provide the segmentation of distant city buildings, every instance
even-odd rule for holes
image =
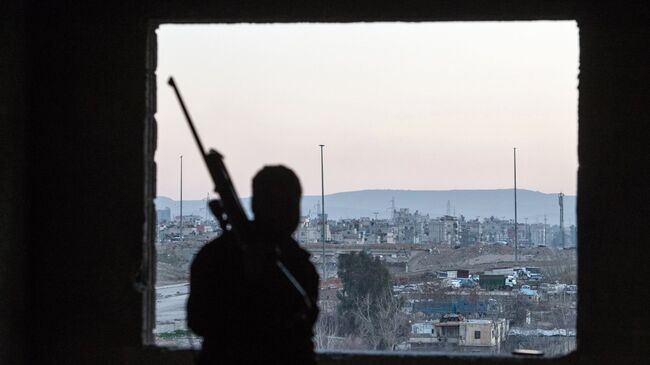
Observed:
[[[524,246],[540,245],[561,247],[560,227],[556,225],[552,226],[544,223],[518,223],[515,231],[514,220],[500,219],[495,217],[467,219],[463,216],[446,215],[435,217],[405,208],[394,209],[391,219],[380,219],[367,217],[335,220],[328,219],[325,225],[326,233],[326,242],[341,244],[422,244],[455,246],[477,244],[514,244],[516,231],[518,244]],[[322,222],[320,217],[315,218],[307,216],[302,218],[294,237],[302,244],[322,242]],[[575,246],[577,234],[575,225],[564,229],[566,247]]]
[[[562,234],[559,225],[551,225],[537,222],[533,223],[518,223],[515,231],[514,220],[492,217],[467,219],[462,215],[456,216],[447,214],[435,217],[405,208],[394,209],[391,218],[382,219],[366,217],[341,219],[329,219],[325,214],[325,242],[336,244],[359,244],[363,245],[380,244],[412,244],[457,246],[479,244],[514,244],[516,231],[518,244],[522,246],[537,246],[562,247]],[[314,216],[302,216],[293,236],[300,244],[322,243],[323,231],[323,220],[320,214]],[[169,208],[156,210],[158,228],[159,242],[175,240],[180,236],[180,216],[172,217]],[[219,233],[220,227],[213,218],[207,219],[197,215],[183,215],[183,236],[207,233]],[[575,224],[564,228],[564,248],[576,247],[577,231]]]
[[[157,210],[158,223],[156,229],[157,236],[156,243],[161,244],[178,242],[185,238],[200,237],[198,236],[208,235],[212,238],[222,231],[217,222],[213,219],[208,219],[195,215],[183,215],[182,230],[180,226],[180,216],[176,216],[173,220],[169,219],[166,215],[170,213],[168,208],[161,210]],[[165,217],[164,221],[161,217]]]
[[[302,216],[293,237],[302,244],[317,244],[304,247],[311,253],[311,259],[321,277],[318,307],[336,324],[342,319],[338,315],[339,296],[345,285],[338,276],[338,260],[341,255],[364,251],[380,261],[391,273],[392,294],[402,302],[399,315],[392,320],[397,327],[389,334],[397,339],[392,350],[485,353],[509,353],[523,341],[541,346],[550,354],[563,353],[575,347],[575,328],[577,288],[575,281],[575,266],[565,260],[551,263],[555,258],[575,257],[573,250],[554,250],[533,248],[538,245],[561,247],[560,227],[539,223],[519,223],[516,230],[519,245],[533,247],[527,251],[531,257],[527,262],[512,262],[507,258],[513,250],[500,245],[513,243],[515,231],[514,221],[495,217],[470,219],[450,213],[437,217],[403,208],[391,210],[390,218],[382,219],[366,217],[347,219],[329,219],[321,214]],[[200,247],[223,232],[217,221],[196,215],[187,215],[181,216],[169,217],[169,208],[157,211],[156,241],[157,281],[166,284],[188,281],[191,263]],[[173,321],[159,320],[156,335],[162,337],[186,328],[183,316]],[[345,337],[335,335],[334,328],[323,322],[315,328],[317,336],[334,338],[341,348],[346,348]],[[576,226],[565,227],[565,248],[575,244]],[[320,251],[324,228],[327,247]],[[558,343],[556,351],[547,341],[551,337]],[[225,280],[238,280],[234,277]]]

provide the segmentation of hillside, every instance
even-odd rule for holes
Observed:
[[[452,211],[467,218],[486,217],[494,217],[510,219],[514,218],[514,195],[512,189],[496,189],[494,190],[430,190],[426,191],[406,190],[367,190],[330,194],[325,196],[325,204],[326,212],[331,219],[367,217],[373,217],[376,211],[378,218],[388,218],[390,214],[391,200],[394,198],[396,208],[406,208],[435,216],[445,215],[448,200]],[[519,221],[523,223],[528,219],[528,223],[543,222],[545,214],[549,224],[559,224],[559,208],[557,195],[522,189],[517,189]],[[184,215],[192,214],[205,216],[205,200],[186,200],[183,204]],[[316,215],[321,196],[304,196],[301,205],[302,215]],[[568,226],[576,222],[575,204],[576,196],[564,196],[565,212],[565,225]],[[179,215],[179,202],[166,197],[158,197],[155,201],[157,209],[169,207],[174,215]],[[243,198],[242,203],[247,210],[250,205],[249,198]]]

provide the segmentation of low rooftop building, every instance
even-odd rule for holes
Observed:
[[[505,341],[509,327],[507,319],[465,319],[462,315],[456,314],[447,314],[440,319],[432,322],[416,323],[412,325],[411,337],[409,339],[409,343],[412,348],[424,349],[427,348],[432,349],[442,345],[453,344],[462,347],[489,347],[496,346]]]

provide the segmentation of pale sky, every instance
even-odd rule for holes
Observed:
[[[179,155],[183,155],[183,199],[202,199],[213,187],[171,88],[166,83],[170,74],[175,78],[206,148],[213,147],[223,154],[240,197],[250,196],[250,180],[263,165],[282,163],[295,170],[301,180],[305,194],[314,195],[321,193],[320,144],[324,144],[325,194],[374,188],[426,190],[511,188],[513,179],[512,148],[517,147],[517,188],[575,195],[577,178],[578,30],[576,22],[531,22],[375,23],[315,24],[162,25],[158,30],[157,108],[158,144],[157,152],[157,194],[179,199]]]

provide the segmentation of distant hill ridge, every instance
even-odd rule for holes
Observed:
[[[490,217],[514,219],[514,198],[513,189],[467,190],[386,190],[365,190],[337,193],[325,195],[325,209],[330,219],[370,217],[386,218],[390,217],[391,200],[394,199],[396,209],[405,208],[435,217],[447,214],[447,201],[451,206],[451,214],[462,215],[469,219]],[[527,223],[543,222],[546,214],[547,223],[553,225],[559,224],[559,212],[558,195],[523,189],[517,189],[518,213],[518,222]],[[564,195],[564,213],[565,225],[569,226],[576,223],[576,196]],[[302,214],[315,216],[321,199],[320,195],[303,196],[301,204]],[[205,200],[184,200],[183,205],[183,214],[205,216]],[[179,215],[179,201],[161,196],[155,199],[156,209],[170,208],[173,216]],[[242,204],[250,215],[250,198],[241,198]]]

